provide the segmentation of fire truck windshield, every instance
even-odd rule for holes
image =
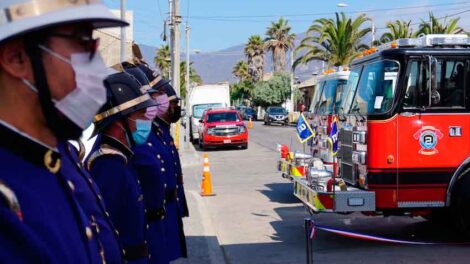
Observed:
[[[318,114],[330,114],[337,113],[341,104],[341,100],[344,88],[346,86],[347,80],[337,79],[333,79],[331,80],[327,80],[324,85],[323,91],[320,97],[319,103]]]
[[[393,103],[399,68],[398,62],[392,61],[381,61],[369,64],[359,67],[363,67],[358,83],[357,87],[355,88],[356,92],[352,101],[352,106],[350,112],[365,115],[383,114],[390,110]]]

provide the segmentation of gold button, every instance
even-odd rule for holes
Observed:
[[[165,168],[161,168],[161,171],[164,172],[165,172]]]
[[[138,180],[137,181],[137,182],[140,186],[140,181]]]
[[[162,157],[158,154],[157,153],[157,158],[160,159]]]
[[[75,190],[75,187],[72,181],[68,180],[67,183],[69,187],[72,192]]]
[[[102,196],[99,194],[98,193],[97,198],[100,200],[102,200]]]
[[[164,141],[164,145],[167,145],[166,141],[165,143]]]
[[[180,186],[176,185],[176,189],[179,189],[179,187]]]
[[[147,231],[149,229],[149,225],[147,223],[146,227]]]
[[[148,144],[147,142],[148,146],[152,146],[152,143],[148,142]]]
[[[118,230],[115,230],[116,235],[119,236],[120,234]]]
[[[174,151],[172,149],[172,154],[174,154]]]
[[[86,227],[85,231],[86,233],[86,237],[89,239],[87,240],[91,240],[93,238],[93,234],[91,229],[90,227]]]
[[[167,184],[165,182],[164,187],[165,188],[167,188]]]
[[[110,216],[109,212],[106,211],[105,213],[107,217],[111,217]]]
[[[164,163],[164,160],[162,158],[161,163]]]

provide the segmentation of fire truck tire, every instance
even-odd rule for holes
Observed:
[[[440,208],[432,211],[431,214],[423,216],[426,220],[430,221],[437,224],[443,224],[441,225],[448,224],[452,224],[452,222],[450,218],[449,217],[450,213],[450,209],[448,208]]]
[[[452,192],[451,201],[451,205],[452,219],[457,229],[461,232],[468,237],[470,237],[470,168],[466,168],[459,176],[455,186]]]

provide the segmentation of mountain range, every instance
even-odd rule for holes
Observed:
[[[245,60],[244,50],[245,44],[239,44],[219,51],[211,52],[205,52],[197,54],[191,54],[191,60],[196,71],[201,77],[204,83],[208,84],[213,83],[228,81],[231,83],[237,82],[237,79],[232,75],[232,70],[237,61],[244,59]],[[295,77],[298,82],[303,81],[311,77],[313,73],[320,72],[321,66],[320,62],[315,61],[308,64],[298,66],[295,71]],[[154,47],[146,45],[139,45],[146,61],[155,67],[154,63],[153,63],[157,47]],[[272,72],[272,57],[270,52],[267,52],[265,56],[265,72]],[[291,61],[290,57],[290,52],[288,52],[286,57],[286,70],[289,70]],[[305,36],[305,34],[298,34],[295,43],[296,47]],[[181,55],[182,60],[185,60],[185,54]]]

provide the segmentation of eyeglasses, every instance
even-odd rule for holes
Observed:
[[[68,34],[53,32],[55,33],[50,33],[50,36],[73,40],[73,41],[77,41],[86,51],[90,52],[90,61],[93,59],[98,49],[100,39],[98,38],[94,38],[87,36],[81,36],[78,34],[76,35],[72,34]]]

